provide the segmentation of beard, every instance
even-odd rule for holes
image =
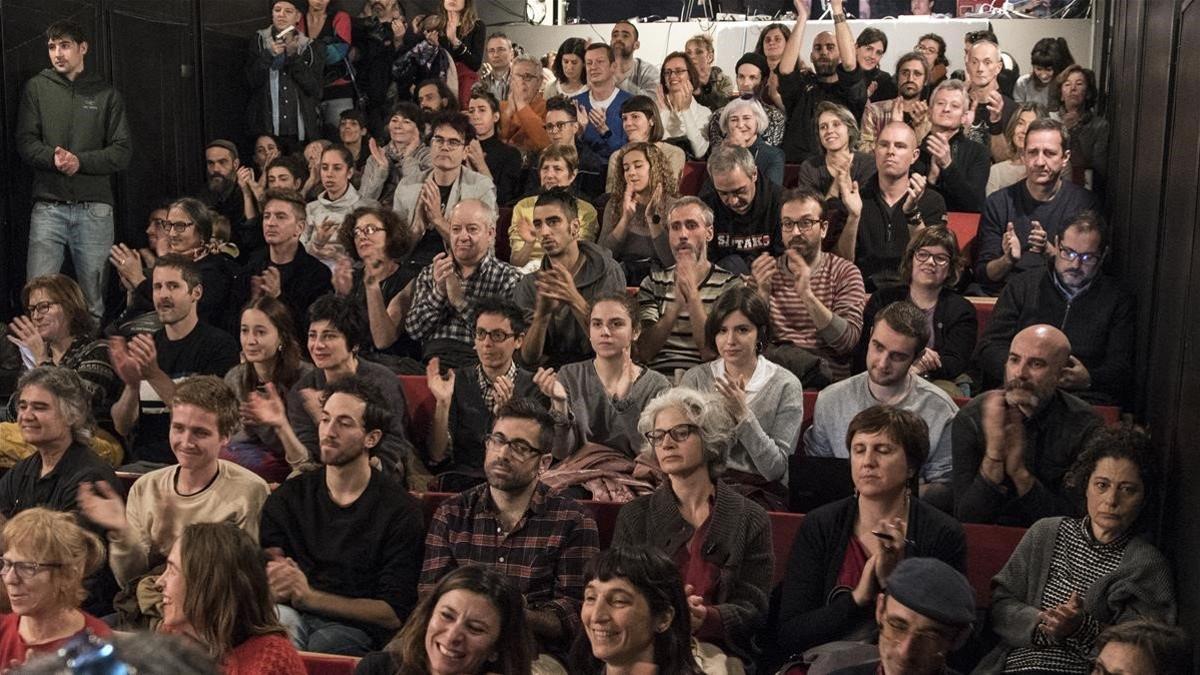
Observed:
[[[360,446],[357,450],[344,448],[341,447],[330,449],[321,448],[321,463],[326,466],[337,467],[345,466],[357,460],[367,450]]]
[[[1023,406],[1033,409],[1040,407],[1041,403],[1047,399],[1050,392],[1042,391],[1033,384],[1020,380],[1014,379],[1006,382],[1004,386],[1006,403],[1011,406]]]
[[[493,488],[504,492],[515,493],[520,492],[527,488],[535,479],[534,475],[522,473],[512,464],[499,461],[493,461],[485,465],[485,474],[488,485]],[[500,475],[495,472],[500,466],[507,470],[507,475]]]
[[[209,174],[207,183],[209,191],[213,193],[220,194],[225,192],[233,185],[233,181],[229,177],[222,174]]]
[[[836,63],[832,60],[820,59],[813,62],[814,72],[821,77],[828,77],[833,76],[836,72]]]

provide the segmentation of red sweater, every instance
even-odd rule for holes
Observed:
[[[0,672],[6,672],[11,668],[25,663],[31,655],[52,654],[56,652],[79,633],[74,634],[60,639],[34,645],[27,644],[19,633],[20,616],[14,613],[0,614]],[[102,637],[110,636],[112,631],[103,621],[87,613],[83,613],[85,624],[84,628],[80,633],[90,630],[93,634]]]
[[[302,674],[306,672],[305,666],[298,652],[285,634],[269,634],[252,637],[232,649],[223,664],[223,675],[287,675]]]

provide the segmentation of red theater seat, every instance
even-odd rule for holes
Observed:
[[[996,298],[972,296],[968,298],[975,310],[978,324],[977,338],[982,338],[995,306]]]
[[[398,375],[404,395],[409,417],[408,438],[419,446],[423,448],[431,426],[436,405],[436,401],[428,386],[425,376],[409,375]]]
[[[360,659],[356,657],[343,656],[308,652],[299,652],[304,663],[307,675],[353,675],[357,664]]]
[[[947,228],[955,234],[966,265],[968,270],[973,263],[975,255],[974,250],[974,244],[977,237],[981,215],[976,213],[950,212],[947,215]]]
[[[707,171],[706,162],[690,161],[685,163],[680,180],[679,191],[679,195],[689,195],[694,196],[698,194],[707,176]]]

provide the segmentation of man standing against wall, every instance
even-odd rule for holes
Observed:
[[[85,71],[84,59],[90,47],[80,26],[68,20],[50,24],[45,34],[51,67],[43,70],[27,82],[19,106],[15,139],[20,158],[33,169],[32,208],[27,261],[27,278],[60,272],[65,248],[69,247],[78,282],[96,319],[103,315],[104,282],[109,252],[114,242],[113,196],[110,176],[128,166],[132,152],[123,98],[96,73]]]

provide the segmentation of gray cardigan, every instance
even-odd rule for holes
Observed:
[[[568,364],[559,369],[558,376],[567,392],[570,410],[570,422],[566,445],[572,455],[586,442],[592,442],[612,448],[633,459],[641,449],[643,442],[637,428],[640,415],[646,404],[671,386],[664,375],[645,367],[630,387],[625,399],[615,400],[607,395],[596,371],[593,358],[585,361]]]
[[[1052,517],[1037,521],[1028,530],[1004,567],[992,580],[993,603],[991,610],[993,630],[1002,639],[973,672],[982,674],[1002,672],[1009,651],[1015,647],[1032,647],[1034,633],[1039,623],[1039,605],[1051,570],[1056,537],[1064,518]],[[1089,589],[1083,599],[1084,611],[1102,625],[1113,625],[1140,618],[1152,619],[1173,624],[1177,618],[1171,569],[1165,558],[1152,544],[1135,535],[1128,543],[1120,564],[1115,572],[1102,578]]]

